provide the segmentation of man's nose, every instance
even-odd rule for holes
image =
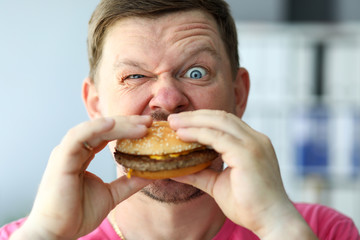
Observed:
[[[158,79],[152,86],[152,98],[149,103],[149,105],[152,111],[161,110],[165,111],[169,113],[175,113],[183,111],[187,108],[189,104],[189,100],[186,95],[182,87],[180,82],[176,79],[172,78],[166,78]]]

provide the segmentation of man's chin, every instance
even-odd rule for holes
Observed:
[[[152,183],[141,190],[143,194],[152,199],[159,202],[173,204],[179,204],[188,202],[198,198],[204,195],[204,192],[190,185],[180,183],[170,179],[166,179],[162,180],[158,180]]]
[[[156,201],[164,203],[175,204],[185,203],[199,198],[206,193],[190,185],[182,183],[169,179],[163,179],[161,180],[157,180],[143,188],[140,192],[146,196]],[[218,158],[213,161],[209,168],[218,172],[222,172],[224,167],[223,162],[219,156]],[[125,168],[118,164],[117,172],[119,176],[126,175]]]

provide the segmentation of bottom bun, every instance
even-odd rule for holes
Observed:
[[[195,173],[202,170],[206,168],[210,165],[212,161],[210,161],[194,166],[177,169],[160,171],[153,171],[155,172],[145,171],[129,170],[128,175],[128,177],[134,176],[149,179],[164,179],[178,177]]]

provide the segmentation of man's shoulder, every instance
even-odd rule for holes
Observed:
[[[351,221],[351,219],[347,216],[341,213],[333,208],[323,205],[319,204],[301,203],[294,203],[295,208],[297,209],[299,213],[303,216],[305,220],[310,221],[328,222],[337,221]]]
[[[342,240],[340,239],[356,240],[360,239],[359,233],[352,219],[336,210],[327,206],[322,205],[318,204],[298,203],[294,203],[295,207],[318,237],[320,239],[325,239],[329,240],[333,239]],[[232,222],[228,219],[225,223],[222,229],[219,233],[213,240],[224,239],[230,239],[234,240],[239,239],[249,239],[258,240],[259,238],[255,236],[252,232]]]
[[[81,240],[97,240],[116,239],[118,238],[115,232],[112,228],[108,220],[104,218],[104,221],[92,232],[87,235],[80,238],[78,239]],[[11,234],[21,227],[21,226],[26,220],[26,218],[23,218],[12,222],[5,225],[0,228],[0,240],[6,240],[10,238]]]
[[[23,223],[25,222],[26,218],[22,218],[22,219],[17,220],[5,225],[0,228],[0,240],[6,240],[10,238],[11,234],[19,228],[20,228]]]
[[[341,213],[333,208],[323,205],[319,204],[299,203],[294,203],[295,207],[312,229],[317,236],[321,239],[359,239],[359,234],[357,229],[354,223],[351,218]]]

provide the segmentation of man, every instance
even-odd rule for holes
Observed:
[[[227,5],[221,0],[195,0],[179,1],[157,0],[103,0],[96,9],[90,22],[88,39],[90,67],[90,76],[83,83],[83,99],[91,120],[72,128],[52,153],[41,183],[33,208],[28,218],[4,227],[1,233],[4,239],[14,231],[10,239],[217,239],[358,239],[359,235],[351,220],[333,210],[320,206],[293,204],[288,198],[283,186],[275,153],[268,138],[245,124],[241,119],[245,110],[249,88],[249,76],[245,69],[239,68],[235,25],[229,13]],[[114,151],[114,140],[122,138],[138,138],[143,136],[153,120],[167,120],[180,138],[186,141],[196,141],[212,147],[222,155],[207,169],[195,174],[171,180],[151,181],[134,177],[127,179],[120,165],[117,169],[119,178],[108,184],[86,170],[95,155],[107,145]],[[224,171],[223,162],[228,166]]]

